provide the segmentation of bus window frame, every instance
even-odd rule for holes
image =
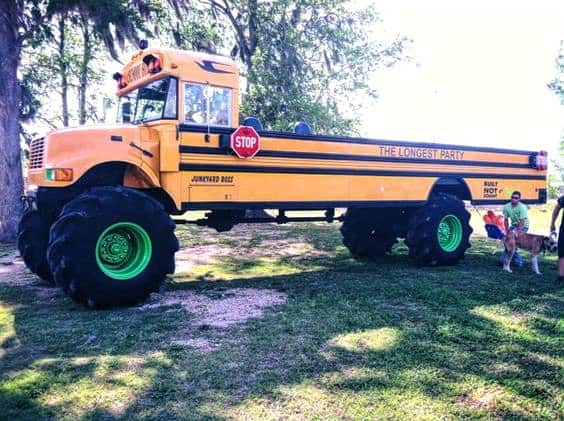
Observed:
[[[163,120],[177,120],[179,119],[180,97],[180,89],[179,84],[180,82],[178,77],[172,76],[167,76],[171,79],[174,79],[176,82],[176,99],[175,116],[173,117],[166,117],[165,119],[164,115],[166,107],[166,100],[165,102],[165,106],[163,109]],[[167,100],[168,98],[168,91],[167,93]]]

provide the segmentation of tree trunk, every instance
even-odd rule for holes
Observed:
[[[63,14],[59,20],[59,41],[58,46],[59,60],[59,73],[61,81],[62,116],[63,124],[67,128],[69,124],[68,97],[68,89],[67,68],[65,47],[66,49],[65,40],[66,33],[65,26],[65,17]]]
[[[21,214],[20,197],[23,193],[23,183],[20,140],[19,111],[21,93],[17,75],[21,52],[21,40],[18,36],[16,2],[9,1],[2,5],[3,10],[0,14],[0,62],[0,241],[11,241],[15,239],[17,234],[17,228]]]
[[[83,14],[81,17],[81,21],[83,40],[83,52],[79,75],[78,99],[79,101],[79,124],[82,125],[86,123],[87,114],[86,113],[86,95],[88,80],[89,64],[92,58],[92,50],[91,39],[88,25],[89,25],[88,19]]]

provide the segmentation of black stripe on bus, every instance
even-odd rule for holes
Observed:
[[[257,131],[261,137],[287,139],[302,141],[315,141],[345,143],[395,146],[418,147],[437,149],[445,149],[467,151],[473,151],[491,153],[498,153],[528,156],[535,152],[529,151],[473,146],[454,145],[437,143],[418,142],[377,139],[371,139],[359,137],[334,136],[324,135],[300,135],[290,132],[264,131]],[[178,128],[180,132],[188,132],[231,135],[237,128],[233,128],[214,126],[205,126],[180,124]]]
[[[529,180],[545,180],[545,176],[509,174],[476,173],[456,172],[435,172],[379,170],[357,169],[323,168],[316,168],[265,166],[225,165],[192,164],[181,163],[179,167],[180,171],[232,172],[251,173],[263,173],[306,174],[322,174],[366,176],[386,176],[443,177],[480,178],[516,179]]]
[[[427,201],[414,200],[404,201],[376,201],[321,201],[271,202],[202,202],[182,202],[181,209],[183,211],[193,210],[246,209],[269,209],[302,210],[307,211],[316,210],[324,210],[334,208],[363,207],[394,207],[398,208],[417,207],[425,205]],[[507,203],[507,200],[495,200],[472,200],[470,203],[477,206],[482,205],[503,205]],[[538,204],[544,202],[537,200],[527,200],[523,199],[522,202],[528,204]]]
[[[182,210],[198,210],[221,209],[273,209],[296,210],[322,210],[334,208],[353,207],[415,207],[424,205],[426,201],[421,201],[416,201],[314,201],[276,202],[272,201],[264,202],[224,202],[182,202]]]
[[[283,158],[306,159],[335,160],[354,161],[377,162],[405,163],[426,164],[452,165],[471,166],[484,166],[510,168],[530,169],[532,168],[527,164],[481,161],[455,160],[444,160],[417,158],[405,158],[343,154],[321,153],[286,151],[260,150],[256,156],[261,157],[272,157]],[[221,148],[207,147],[199,147],[184,145],[179,146],[180,153],[204,154],[217,155],[228,155],[227,151]]]

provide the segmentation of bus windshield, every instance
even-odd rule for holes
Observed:
[[[177,79],[169,77],[154,81],[146,85],[131,91],[119,98],[118,105],[117,122],[120,123],[130,122],[135,124],[162,119],[177,119]]]

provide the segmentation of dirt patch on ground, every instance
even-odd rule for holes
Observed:
[[[500,391],[494,389],[488,391],[484,390],[483,393],[475,393],[472,395],[468,394],[464,394],[456,399],[456,403],[464,407],[472,409],[483,409],[492,410],[496,408],[500,393]]]
[[[326,257],[332,255],[329,252],[318,249],[304,238],[296,238],[290,239],[281,237],[273,238],[269,235],[268,239],[258,240],[252,242],[239,238],[237,242],[228,246],[214,242],[204,245],[192,246],[183,248],[176,253],[176,267],[175,276],[181,276],[191,272],[196,268],[200,266],[219,264],[227,255],[235,261],[245,261],[260,258],[285,259],[297,259],[317,257]]]
[[[27,269],[21,258],[17,255],[13,255],[8,259],[4,260],[0,267],[0,284],[15,286],[27,287],[31,292],[35,294],[37,301],[43,303],[52,303],[64,296],[63,290],[47,284],[42,280]]]
[[[0,283],[5,284],[23,286],[36,285],[40,280],[26,268],[22,260],[17,256],[10,256],[4,258],[3,262],[0,266]]]
[[[231,248],[222,246],[217,244],[210,244],[212,245],[197,246],[181,249],[175,254],[176,266],[175,273],[179,273],[190,272],[194,267],[215,263],[216,261],[215,256],[229,255],[232,251]]]
[[[266,309],[284,303],[287,298],[286,294],[274,290],[234,288],[213,292],[213,295],[188,291],[174,291],[151,295],[148,301],[137,309],[142,310],[171,306],[180,306],[193,316],[188,322],[186,327],[180,330],[170,342],[171,345],[191,348],[199,352],[205,353],[212,352],[220,348],[225,342],[221,329],[237,324],[243,323],[250,319],[262,317]],[[212,333],[213,339],[200,337],[198,335],[200,328],[212,328],[219,329]]]
[[[177,339],[170,342],[169,344],[184,347],[189,347],[201,352],[206,353],[214,351],[220,347],[220,344],[203,338],[186,338],[182,339]]]
[[[190,291],[175,291],[162,294],[152,294],[147,303],[139,307],[140,311],[158,307],[179,305],[194,316],[190,323],[195,326],[208,326],[218,328],[224,328],[231,325],[243,323],[249,319],[260,317],[264,314],[265,309],[285,302],[287,298],[286,294],[277,291],[264,289],[250,289],[236,288],[222,291],[221,295],[212,297],[207,295]]]
[[[271,239],[262,241],[255,250],[247,253],[248,257],[270,257],[295,258],[329,256],[332,254],[331,253],[315,248],[312,244],[308,243],[304,238],[294,238],[296,239],[286,240],[279,239],[273,240]]]
[[[518,364],[500,362],[498,363],[492,364],[491,369],[494,373],[498,374],[519,373],[521,369],[521,368]]]

